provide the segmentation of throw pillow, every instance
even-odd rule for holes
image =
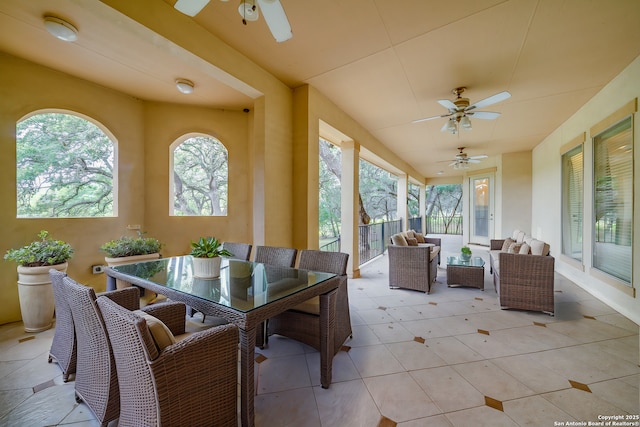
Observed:
[[[406,232],[406,237],[411,238],[415,238],[415,234],[413,230],[409,230],[407,231]]]
[[[515,241],[516,240],[518,236],[521,232],[519,229],[515,229],[511,237],[511,239]]]
[[[425,243],[424,235],[421,233],[415,233],[415,237],[419,244],[420,243]]]
[[[392,243],[397,246],[408,246],[408,244],[406,240],[402,234],[394,234],[396,235],[392,235],[391,240],[392,238]]]
[[[519,253],[520,254],[529,254],[530,250],[530,245],[526,243],[523,243],[520,248]]]
[[[506,253],[511,245],[512,244],[516,242],[514,240],[510,238],[506,238],[504,241],[503,245],[501,250]]]
[[[157,347],[159,352],[161,352],[169,345],[176,343],[176,339],[167,326],[161,321],[155,317],[141,310],[136,310],[132,312],[145,319],[147,325]]]
[[[518,235],[516,239],[516,242],[519,243],[523,243],[526,235],[524,231],[523,233],[522,230]]]
[[[413,238],[408,238],[406,239],[408,246],[418,246],[418,242],[417,239]]]
[[[546,256],[549,252],[549,245],[542,241],[535,239],[531,241],[531,254],[533,255],[537,255]]]
[[[516,254],[518,254],[522,245],[522,243],[512,243],[507,251],[507,253]]]

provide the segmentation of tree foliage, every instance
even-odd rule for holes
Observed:
[[[83,118],[74,115],[57,113],[45,113],[32,116],[18,123],[16,136],[17,210],[17,217],[92,217],[113,215],[113,179],[114,145],[107,135],[94,124]]]
[[[177,216],[227,216],[228,178],[228,153],[224,145],[214,138],[205,136],[198,136],[187,139],[174,149],[174,210],[173,214]]]

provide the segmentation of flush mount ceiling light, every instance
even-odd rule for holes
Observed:
[[[78,36],[78,31],[76,27],[70,23],[64,20],[57,17],[51,16],[44,16],[43,20],[45,28],[48,32],[59,39],[69,42],[73,42],[77,40]]]
[[[194,90],[194,83],[189,80],[183,79],[177,79],[176,82],[176,86],[179,91],[184,94],[191,94]]]

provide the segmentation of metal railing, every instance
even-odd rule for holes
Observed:
[[[363,225],[359,225],[359,249],[360,265],[361,265],[381,254],[385,251],[389,243],[390,236],[401,231],[401,220]]]
[[[338,236],[333,241],[325,243],[324,245],[320,246],[319,250],[323,251],[338,252],[340,251],[340,237]]]
[[[422,217],[413,217],[408,219],[408,230],[413,230],[417,232],[421,232],[422,228]]]
[[[456,215],[452,217],[448,217],[434,216],[426,217],[426,230],[427,234],[443,234],[462,235],[462,215]]]

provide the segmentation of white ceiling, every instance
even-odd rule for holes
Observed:
[[[293,88],[307,83],[315,87],[424,176],[434,178],[441,169],[449,176],[457,173],[446,165],[462,145],[470,156],[484,154],[491,156],[475,167],[494,166],[496,154],[530,150],[571,115],[640,54],[640,0],[404,0],[281,0],[293,29],[293,39],[276,44],[262,18],[244,26],[237,11],[238,1],[213,0],[193,20]],[[168,42],[101,2],[93,0],[1,0],[0,5],[0,50],[144,99],[204,105],[235,110],[252,107],[252,89],[208,63]],[[445,118],[414,124],[413,120],[447,113],[437,99],[453,99],[452,88],[466,85],[465,95],[472,103],[507,89],[513,97],[482,110],[500,112],[503,116],[493,121],[472,119],[474,130],[453,135],[440,132]],[[79,41],[67,44],[53,38],[43,29],[42,16],[48,13],[67,19],[79,28]],[[189,97],[178,94],[172,83],[179,76],[196,81],[197,91]],[[136,0],[141,6],[162,3],[171,9],[176,0]],[[185,19],[176,10],[174,19]]]

